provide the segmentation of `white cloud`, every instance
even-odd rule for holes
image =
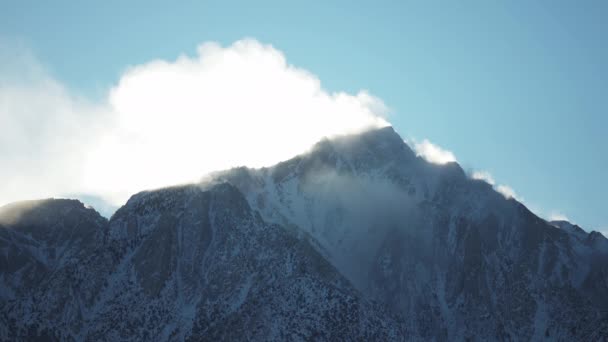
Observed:
[[[25,199],[78,195],[102,203],[102,199],[114,205],[120,204],[135,192],[179,183],[196,181],[209,172],[240,165],[256,167],[273,164],[302,152],[324,136],[356,132],[366,128],[389,125],[384,118],[388,109],[381,100],[364,91],[354,94],[341,92],[331,93],[322,88],[320,80],[308,71],[289,65],[281,51],[253,40],[241,40],[227,47],[212,43],[201,44],[195,56],[181,56],[174,61],[157,60],[129,68],[102,100],[95,103],[78,96],[52,77],[25,49],[0,41],[0,178],[2,182],[0,204]],[[456,161],[454,154],[426,140],[420,142],[410,141],[417,154],[430,162],[440,164]],[[472,174],[471,178],[485,180],[506,197],[521,200],[509,186],[497,184],[489,172],[479,171]]]
[[[505,198],[509,199],[510,198],[516,199],[520,201],[521,201],[518,197],[515,191],[510,187],[506,185],[498,185],[495,187],[496,191],[497,191],[502,194]]]
[[[0,178],[2,182],[2,188],[0,192],[0,205],[10,201],[60,195],[79,191],[82,184],[82,166],[89,142],[100,134],[103,123],[107,116],[102,108],[72,94],[62,85],[50,77],[28,52],[20,47],[15,48],[0,42],[0,107]]]
[[[570,220],[565,214],[555,211],[551,211],[548,218],[549,221],[570,221]]]
[[[123,74],[104,100],[92,104],[74,95],[29,58],[26,62],[10,63],[0,60],[7,70],[22,70],[14,75],[31,74],[25,81],[19,77],[0,77],[0,162],[3,166],[0,170],[4,185],[0,195],[0,204],[19,199],[67,195],[78,192],[99,195],[115,204],[122,202],[130,195],[141,190],[197,180],[208,172],[240,165],[257,166],[269,165],[303,152],[322,137],[355,132],[368,128],[389,125],[383,117],[388,110],[381,100],[364,91],[354,94],[341,92],[331,93],[322,88],[320,80],[308,71],[289,65],[282,52],[270,46],[249,39],[238,41],[226,48],[211,42],[198,47],[196,56],[181,56],[174,61],[157,60],[130,68]]]
[[[481,180],[489,184],[498,192],[508,199],[511,198],[515,199],[523,203],[523,198],[519,197],[513,188],[507,185],[501,184],[497,184],[494,178],[490,172],[486,171],[474,171],[470,176],[472,179]]]
[[[493,177],[489,172],[485,171],[475,171],[471,176],[471,178],[484,181],[489,184],[493,186],[495,185],[495,181]]]
[[[452,152],[444,149],[439,146],[432,143],[429,140],[425,139],[422,142],[412,141],[412,144],[417,155],[422,157],[429,162],[436,164],[445,164],[449,162],[456,162],[456,158]]]

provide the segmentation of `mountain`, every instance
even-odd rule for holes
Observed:
[[[392,312],[401,316],[411,337],[442,340],[576,339],[603,328],[608,307],[608,251],[607,240],[596,231],[588,234],[581,229],[569,229],[544,221],[514,199],[507,199],[483,181],[469,179],[457,163],[432,165],[416,155],[390,126],[358,135],[322,141],[309,153],[266,169],[254,170],[242,168],[219,173],[216,177],[237,186],[266,221],[299,227],[319,241],[318,251],[343,273],[366,298],[381,303]]]
[[[503,197],[483,181],[469,179],[458,164],[434,165],[417,156],[391,127],[320,141],[309,152],[266,169],[237,168],[216,173],[197,184],[136,193],[109,221],[75,200],[49,200],[22,202],[0,208],[0,339],[9,340],[339,340],[599,340],[608,337],[608,239],[596,232],[589,233],[567,222],[545,222],[516,200]]]
[[[266,223],[251,209],[243,196],[235,187],[224,182],[205,189],[198,186],[186,186],[141,193],[133,197],[108,222],[92,209],[86,209],[81,202],[70,200],[49,200],[14,204],[0,209],[2,258],[2,304],[0,328],[1,340],[219,340],[275,340],[310,339],[339,340],[344,338],[392,340],[404,337],[400,324],[380,308],[363,299],[344,277],[312,248],[308,238],[283,227]]]

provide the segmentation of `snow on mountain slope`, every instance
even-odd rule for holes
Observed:
[[[249,202],[266,220],[288,226],[297,226],[318,241],[317,249],[333,263],[366,297],[380,302],[403,317],[408,330],[421,339],[447,340],[475,338],[486,339],[574,339],[606,318],[608,281],[605,241],[594,234],[571,234],[540,219],[514,199],[507,199],[485,182],[469,179],[458,164],[435,165],[418,158],[396,133],[389,127],[364,133],[320,142],[309,153],[271,167],[257,170],[241,168],[215,174],[215,178],[235,185],[246,195]]]
[[[54,200],[0,208],[0,340],[43,338],[65,340],[436,340],[598,340],[606,337],[608,322],[608,240],[596,232],[588,233],[566,222],[545,222],[514,199],[507,199],[483,181],[469,179],[458,164],[433,165],[418,157],[390,127],[319,142],[310,152],[265,169],[240,168],[216,173],[199,184],[138,193],[108,221],[76,201]]]
[[[404,331],[395,320],[362,298],[339,273],[312,248],[306,239],[299,239],[286,228],[266,223],[253,211],[237,189],[227,184],[219,184],[203,190],[198,186],[175,187],[136,195],[107,222],[97,219],[99,215],[74,200],[69,211],[56,210],[59,201],[48,200],[35,206],[36,215],[23,216],[2,229],[2,233],[20,235],[22,226],[34,225],[21,238],[25,239],[31,231],[51,231],[55,225],[62,227],[60,234],[78,231],[89,234],[93,228],[101,234],[90,234],[96,246],[84,245],[78,258],[65,258],[43,277],[43,281],[9,298],[3,298],[0,322],[0,339],[7,340],[42,338],[62,340],[236,340],[375,339],[386,340],[403,339]],[[83,225],[71,213],[79,210],[101,226]],[[55,246],[48,244],[43,248],[52,254],[71,240],[66,239]],[[37,266],[37,262],[25,259],[20,270],[28,271]],[[10,248],[23,247],[20,242],[11,242]],[[17,268],[11,254],[6,261]],[[32,235],[32,240],[38,242],[39,235]]]

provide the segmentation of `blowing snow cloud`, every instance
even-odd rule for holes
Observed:
[[[4,166],[0,171],[0,175],[7,185],[0,195],[0,203],[22,199],[85,193],[96,194],[115,204],[122,202],[130,195],[138,191],[179,183],[195,181],[208,172],[240,165],[256,167],[272,164],[303,152],[322,137],[356,132],[369,128],[389,125],[384,118],[387,109],[382,101],[365,91],[352,94],[324,90],[319,79],[312,73],[288,64],[283,53],[271,46],[247,38],[225,47],[215,43],[205,43],[199,46],[195,56],[180,56],[175,61],[156,60],[129,68],[101,102],[92,103],[73,94],[62,84],[48,75],[33,58],[3,58],[6,70],[19,70],[18,77],[3,70],[0,77],[0,123],[2,127],[0,161]]]

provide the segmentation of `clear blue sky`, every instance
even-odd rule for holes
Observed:
[[[608,155],[606,137],[608,120],[608,2],[602,1],[462,1],[331,2],[205,1],[46,1],[12,1],[0,0],[0,36],[23,41],[52,72],[54,76],[74,90],[90,97],[101,96],[128,66],[159,58],[174,60],[181,53],[193,54],[198,43],[211,40],[227,44],[244,37],[251,37],[273,45],[285,53],[289,62],[317,74],[329,91],[367,89],[390,106],[393,112],[390,120],[403,137],[426,138],[454,153],[464,168],[489,170],[496,180],[514,188],[527,204],[547,212],[556,209],[587,229],[608,229]]]

